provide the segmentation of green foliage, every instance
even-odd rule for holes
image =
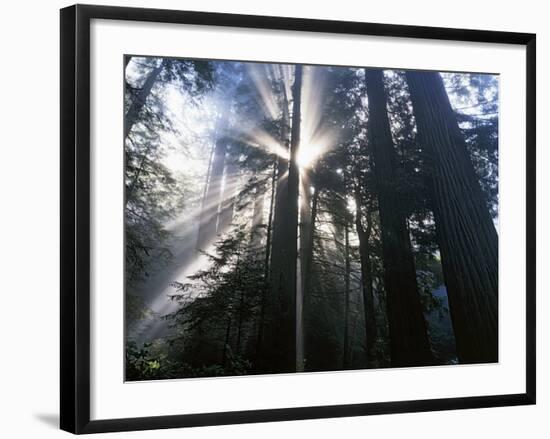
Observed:
[[[483,190],[487,199],[487,204],[493,219],[498,219],[498,161],[499,157],[498,146],[499,131],[498,120],[498,78],[492,75],[474,74],[465,75],[448,73],[443,75],[449,94],[454,97],[461,104],[455,109],[457,119],[464,135],[471,159]]]
[[[144,344],[142,348],[138,348],[134,342],[127,342],[125,363],[126,367],[126,380],[130,381],[139,380],[148,380],[157,379],[163,376],[161,366],[163,361],[163,357],[157,357],[151,354],[149,350],[151,344]]]
[[[245,375],[251,372],[251,363],[241,356],[229,354],[225,365],[216,364],[202,365],[194,365],[179,359],[178,352],[174,352],[169,343],[164,343],[154,349],[152,343],[144,343],[140,349],[134,342],[128,342],[126,349],[126,373],[125,377],[127,381],[134,381],[168,379],[175,379],[184,377],[191,378],[222,376],[232,376]]]
[[[167,317],[171,323],[182,335],[178,339],[184,343],[183,358],[194,368],[192,373],[200,373],[202,366],[205,370],[236,374],[243,373],[251,369],[251,362],[248,356],[254,347],[255,336],[251,331],[259,314],[259,306],[266,287],[262,255],[263,251],[251,247],[246,241],[251,231],[247,228],[240,228],[215,244],[215,254],[207,255],[210,261],[207,269],[199,271],[190,277],[188,283],[174,282],[175,293],[171,297],[180,304],[178,310]]]

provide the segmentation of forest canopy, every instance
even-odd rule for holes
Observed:
[[[498,75],[478,73],[459,73],[392,69],[126,56],[124,66],[125,92],[124,116],[126,380],[138,380],[480,363],[498,362]]]

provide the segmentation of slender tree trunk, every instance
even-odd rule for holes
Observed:
[[[376,328],[373,283],[372,267],[370,254],[371,252],[370,243],[370,239],[372,231],[372,206],[367,206],[366,217],[366,228],[363,226],[361,216],[362,201],[359,187],[355,187],[355,194],[356,208],[355,225],[359,240],[359,247],[361,270],[361,280],[363,300],[364,312],[367,361],[368,366],[371,367],[375,365],[377,360],[374,349],[376,338]]]
[[[207,191],[209,184],[210,179],[211,177],[211,173],[212,163],[215,151],[216,144],[214,143],[211,148],[211,149],[208,161],[208,166],[203,189],[201,207],[201,214],[205,207]]]
[[[318,203],[321,190],[316,188],[313,194],[311,204],[311,209],[308,226],[300,232],[303,233],[304,239],[301,243],[300,257],[301,259],[301,279],[302,301],[302,312],[303,328],[307,326],[308,317],[310,310],[311,299],[310,296],[310,288],[312,276],[313,256],[315,230],[318,208]],[[303,329],[302,334],[302,355],[305,355],[307,344],[308,334]],[[305,358],[302,358],[301,364],[305,369]]]
[[[147,77],[141,89],[134,100],[131,104],[125,116],[124,125],[124,138],[126,138],[137,121],[139,115],[146,102],[146,101],[150,94],[152,89],[164,67],[164,59],[160,64],[151,71]]]
[[[241,340],[241,336],[244,316],[244,312],[245,296],[244,291],[241,290],[240,294],[239,305],[238,327],[237,330],[236,353],[239,354],[240,352]]]
[[[274,161],[273,170],[271,181],[271,187],[270,204],[266,236],[266,249],[264,263],[264,284],[261,297],[258,330],[258,334],[256,346],[256,367],[260,367],[260,358],[263,348],[264,330],[266,309],[267,289],[269,282],[270,264],[271,242],[272,230],[273,214],[275,198],[275,192],[278,161]]]
[[[302,286],[304,294],[304,307],[308,303],[308,297],[309,287],[311,283],[311,279],[313,255],[313,247],[315,232],[315,223],[317,218],[319,195],[320,197],[321,189],[316,188],[312,196],[311,209],[307,225],[303,230],[304,239],[301,243],[301,248],[304,248],[303,252],[301,251],[300,255],[302,259]]]
[[[219,117],[216,133],[217,138],[215,143],[213,155],[210,168],[210,175],[203,202],[203,206],[200,218],[199,230],[197,244],[197,249],[204,251],[216,234],[218,217],[219,205],[221,201],[222,183],[226,152],[228,142],[227,135],[228,116],[226,108],[223,114]]]
[[[310,188],[303,185],[303,192],[300,197],[301,201],[300,206],[300,236],[299,240],[300,246],[300,252],[299,252],[301,267],[301,282],[302,290],[305,291],[304,287],[306,283],[306,269],[311,250],[311,244],[310,240],[312,224],[313,219],[312,214],[313,203]],[[307,181],[307,176],[303,179]]]
[[[459,127],[440,74],[436,72],[412,72],[406,72],[420,141],[422,146],[430,181],[431,202],[434,214],[458,355],[460,363],[498,362],[498,237],[476,174],[467,150],[464,137]]]
[[[220,210],[216,227],[216,233],[219,235],[223,234],[228,228],[233,220],[236,188],[236,182],[238,178],[238,166],[235,164],[233,156],[228,159],[226,153],[226,163],[224,173],[224,178],[225,182],[222,193],[220,196]]]
[[[308,181],[308,176],[304,174],[306,171],[302,169],[302,175],[299,198],[300,202],[299,207],[299,252],[297,276],[296,303],[296,368],[297,372],[304,372],[304,301],[305,291],[304,287],[305,281],[305,270],[306,262],[309,252],[307,240],[309,236],[309,229],[311,229],[311,194]]]
[[[390,336],[390,349],[392,366],[414,366],[431,364],[433,360],[430,349],[426,326],[417,285],[414,260],[405,215],[399,193],[395,186],[397,176],[395,170],[396,154],[392,139],[386,107],[386,96],[384,88],[382,69],[365,69],[369,111],[369,129],[377,188],[381,228],[384,265],[384,280],[387,298],[387,305]]]
[[[273,220],[275,197],[276,180],[277,172],[277,162],[275,162],[273,168],[271,183],[271,187],[270,204],[268,217],[268,221],[266,235],[266,249],[264,265],[264,278],[267,284],[269,277],[270,270],[269,269],[270,265],[271,249],[272,229],[273,225]]]
[[[222,366],[226,367],[227,353],[228,348],[229,350],[229,346],[231,331],[232,319],[231,314],[229,314],[226,326],[226,330],[223,349],[222,356]]]
[[[351,273],[349,241],[349,225],[346,217],[344,232],[344,237],[345,243],[344,247],[345,257],[344,286],[345,286],[344,295],[344,328],[343,345],[342,366],[343,370],[349,367],[349,323],[350,301],[350,279]]]
[[[257,184],[255,189],[252,221],[251,238],[251,247],[256,250],[260,245],[262,240],[263,230],[262,230],[264,206],[265,196],[265,191],[263,185]]]

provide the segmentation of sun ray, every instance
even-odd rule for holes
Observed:
[[[261,104],[264,109],[266,114],[273,120],[277,118],[280,113],[280,110],[274,95],[272,91],[272,87],[270,83],[270,71],[271,65],[254,63],[246,64],[248,72],[260,97]]]
[[[302,119],[300,139],[300,145],[297,157],[297,163],[302,170],[312,168],[315,164],[322,156],[335,147],[337,138],[335,130],[323,126],[322,115],[322,107],[318,102],[323,102],[326,98],[326,74],[324,68],[311,66],[307,66],[304,70],[303,94],[302,109]]]
[[[240,128],[237,132],[236,139],[248,145],[249,146],[259,148],[270,154],[274,154],[281,157],[288,158],[288,151],[283,147],[279,141],[266,131],[258,127],[254,127],[246,131]]]

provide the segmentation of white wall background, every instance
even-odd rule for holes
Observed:
[[[10,438],[54,438],[68,435],[57,430],[58,414],[58,363],[59,207],[58,120],[59,88],[58,9],[71,3],[57,0],[48,2],[28,0],[3,4],[0,28],[1,59],[0,76],[0,202],[2,206],[0,220],[0,436]],[[401,436],[429,438],[449,438],[516,437],[545,438],[550,435],[550,382],[543,373],[547,367],[549,326],[543,317],[548,306],[544,294],[550,282],[547,268],[550,258],[542,253],[545,247],[550,248],[550,234],[543,224],[549,220],[550,211],[545,202],[550,191],[550,174],[542,175],[550,157],[543,147],[547,139],[544,130],[548,111],[542,102],[550,100],[550,89],[543,79],[548,76],[548,49],[550,42],[549,14],[542,1],[528,0],[517,2],[466,0],[393,0],[389,2],[342,0],[335,2],[280,0],[265,2],[250,0],[166,0],[148,1],[102,0],[101,4],[213,11],[453,27],[477,28],[538,33],[538,272],[538,406],[307,421],[102,435],[107,437],[174,438],[184,435],[188,438],[258,438],[305,437],[328,438],[346,436],[397,438]]]

